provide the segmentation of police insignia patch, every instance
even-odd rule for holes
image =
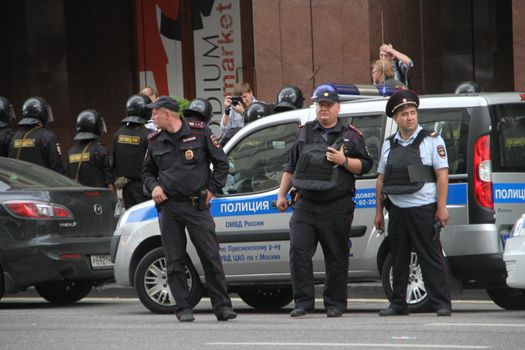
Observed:
[[[443,145],[438,145],[437,148],[437,152],[440,157],[440,158],[445,159],[446,157],[446,153],[445,146]]]
[[[221,147],[220,146],[220,144],[217,138],[214,134],[211,134],[210,137],[210,139],[213,145],[217,148]]]
[[[194,156],[194,154],[192,150],[186,150],[185,153],[185,158],[188,160],[192,160]]]

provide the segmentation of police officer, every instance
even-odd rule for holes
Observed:
[[[130,96],[126,103],[126,116],[122,121],[122,125],[114,135],[113,144],[113,167],[116,178],[115,185],[118,189],[122,189],[122,195],[125,209],[129,208],[137,204],[152,199],[144,194],[141,176],[142,167],[148,141],[147,136],[151,131],[144,126],[151,119],[151,110],[145,106],[152,101],[147,96],[140,94]]]
[[[76,128],[77,132],[74,138],[76,142],[68,151],[68,155],[67,176],[72,178],[87,186],[96,187],[106,187],[114,191],[113,183],[115,179],[109,156],[109,152],[106,146],[97,141],[98,137],[107,132],[105,123],[103,117],[97,110],[90,109],[79,112],[76,122]]]
[[[195,122],[203,122],[207,124],[211,119],[212,115],[212,108],[211,104],[208,100],[201,98],[197,98],[192,100],[187,108],[183,110],[183,114],[187,121],[192,123]]]
[[[11,142],[9,153],[9,157],[27,161],[43,166],[62,174],[66,174],[61,156],[60,146],[56,136],[53,132],[46,128],[46,124],[54,120],[51,107],[42,97],[32,97],[24,102],[22,109],[22,114],[23,118],[17,124],[21,127],[16,132]]]
[[[282,89],[280,91],[277,97],[277,102],[273,109],[273,113],[278,113],[296,109],[300,109],[303,108],[304,97],[302,91],[298,87],[289,85],[291,86],[286,86]]]
[[[176,303],[176,316],[180,322],[190,322],[194,320],[192,309],[188,299],[188,288],[185,268],[186,246],[186,228],[201,260],[214,313],[219,321],[226,321],[237,316],[232,307],[220,258],[214,222],[209,211],[209,201],[224,185],[228,171],[228,161],[216,137],[204,122],[190,124],[179,115],[179,105],[175,100],[167,96],[161,96],[157,101],[146,106],[153,109],[153,117],[159,130],[150,136],[142,174],[145,187],[150,192],[159,212],[159,221],[162,242],[167,263],[168,284]],[[213,165],[213,171],[210,170],[210,161]]]
[[[12,104],[4,97],[0,97],[0,156],[4,157],[8,157],[9,153],[9,147],[14,134],[13,130],[9,129],[9,123],[16,118],[15,116]]]
[[[340,107],[338,94],[331,85],[323,84],[315,89],[312,98],[316,105],[316,120],[305,124],[299,131],[291,151],[289,162],[284,169],[278,194],[277,208],[283,212],[288,206],[286,195],[293,185],[299,193],[290,222],[290,265],[295,309],[290,313],[291,317],[303,316],[313,309],[315,300],[312,261],[319,242],[324,252],[326,270],[325,285],[323,296],[325,309],[328,317],[341,317],[347,306],[347,288],[349,245],[349,237],[354,210],[355,176],[368,172],[373,163],[366,148],[362,133],[351,125],[345,126],[339,117]]]
[[[384,141],[378,169],[378,178],[376,184],[376,211],[374,223],[379,231],[384,230],[383,209],[385,205],[389,213],[388,239],[393,259],[393,293],[389,307],[379,312],[379,316],[390,316],[405,315],[409,313],[406,301],[406,293],[409,274],[409,264],[412,247],[416,251],[421,267],[428,296],[438,316],[450,316],[451,306],[446,269],[442,253],[442,248],[439,236],[440,228],[446,225],[449,217],[446,205],[448,186],[448,161],[444,141],[436,132],[425,130],[418,123],[418,114],[419,98],[412,90],[402,90],[392,95],[386,105],[386,114],[398,124],[398,132]]]
[[[251,104],[246,110],[244,113],[245,122],[244,120],[245,125],[246,125],[254,121],[264,117],[270,114],[270,110],[269,106],[265,103],[260,101],[256,101]]]

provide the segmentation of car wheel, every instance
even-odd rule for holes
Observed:
[[[493,302],[497,305],[504,309],[509,310],[525,310],[525,290],[519,289],[515,289],[507,287],[502,288],[486,289],[487,293]]]
[[[432,309],[430,302],[424,283],[420,265],[418,261],[417,253],[412,252],[411,255],[409,267],[410,268],[409,279],[407,287],[407,302],[410,312],[424,312],[431,311]],[[392,255],[389,253],[384,262],[382,267],[381,278],[382,285],[386,296],[390,301],[393,293],[393,277],[392,270],[393,262]]]
[[[52,281],[36,284],[35,288],[39,295],[50,303],[63,304],[68,304],[76,302],[88,295],[92,289],[93,285],[93,281],[81,280],[79,281]]]
[[[152,312],[162,314],[170,314],[175,312],[175,302],[170,292],[167,280],[166,263],[163,248],[159,247],[151,251],[142,258],[137,267],[135,274],[134,283],[137,294],[142,304]],[[197,272],[189,258],[187,258],[186,269],[187,278],[189,289],[189,302],[192,307],[196,306],[199,302],[203,293],[203,287],[201,283]]]
[[[282,288],[247,290],[242,290],[238,292],[239,296],[245,303],[254,308],[260,310],[272,310],[281,308],[289,304],[293,300],[292,289],[291,287],[280,287]]]

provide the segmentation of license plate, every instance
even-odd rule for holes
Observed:
[[[114,264],[112,263],[110,255],[91,255],[90,257],[91,261],[91,265],[93,269],[105,269],[113,267]]]

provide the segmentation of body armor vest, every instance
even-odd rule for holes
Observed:
[[[351,194],[356,191],[354,187],[355,180],[352,174],[344,169],[330,162],[326,158],[326,150],[329,145],[323,140],[316,140],[313,128],[313,123],[307,123],[305,126],[305,137],[304,144],[295,169],[292,180],[293,186],[297,188],[302,196],[308,199],[316,201],[322,201],[334,199]],[[333,147],[338,149],[345,133],[344,129],[333,143]]]
[[[125,177],[130,180],[141,181],[141,174],[143,162],[147,147],[147,136],[151,131],[147,129],[141,124],[136,124],[132,126],[125,126],[120,128],[115,135],[114,146],[114,163],[115,175],[118,177]]]
[[[97,141],[93,140],[80,142],[72,147],[68,152],[68,159],[67,176],[76,180],[85,186],[98,187],[105,187],[103,172],[100,167],[100,160],[96,151],[97,145]]]
[[[420,145],[424,138],[428,136],[433,136],[433,132],[423,129],[418,134],[413,143],[404,147],[399,144],[392,136],[388,138],[390,145],[390,150],[386,164],[382,192],[386,194],[407,194],[414,193],[421,189],[426,182],[436,182],[435,171],[432,166],[423,165],[420,155]]]

